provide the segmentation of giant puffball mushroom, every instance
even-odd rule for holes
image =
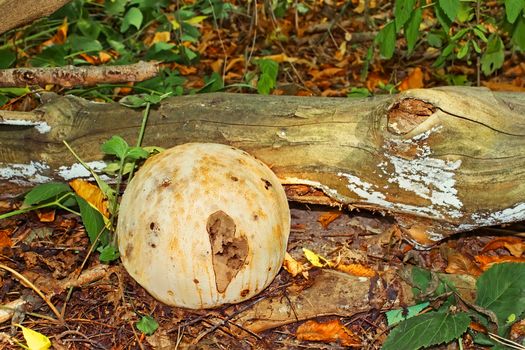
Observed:
[[[197,309],[219,306],[226,303],[236,303],[248,299],[261,291],[274,279],[282,264],[286,250],[290,227],[290,213],[284,190],[276,176],[267,166],[244,151],[226,145],[207,143],[188,143],[167,150],[148,159],[130,182],[122,197],[117,227],[119,246],[122,262],[129,274],[153,296],[168,305]]]

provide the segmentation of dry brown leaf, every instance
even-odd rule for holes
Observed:
[[[55,219],[55,209],[42,210],[41,208],[41,210],[37,210],[36,212],[40,222],[53,222]]]
[[[329,225],[343,214],[340,212],[327,212],[320,215],[320,216],[317,221],[321,224],[324,229],[328,229]]]
[[[100,188],[84,180],[80,179],[76,179],[69,182],[69,184],[77,194],[98,209],[106,218],[109,217],[108,203],[106,198]]]
[[[481,275],[482,271],[471,259],[457,251],[449,247],[443,246],[440,250],[441,254],[448,264],[445,270],[447,273],[454,274],[469,274],[473,276],[477,276]]]
[[[304,270],[303,266],[296,260],[287,252],[286,251],[285,258],[283,264],[283,268],[294,277],[295,277],[299,274],[303,274],[301,275],[306,279],[308,279],[308,272]]]
[[[482,82],[482,85],[488,88],[493,91],[508,91],[519,92],[523,92],[525,91],[525,87],[517,86],[516,85],[504,82]]]
[[[374,91],[374,90],[379,84],[380,83],[386,84],[388,81],[388,79],[386,79],[381,76],[377,73],[376,72],[372,72],[367,76],[366,86],[369,91]]]
[[[478,332],[486,334],[487,332],[487,331],[486,327],[479,323],[475,322],[470,322],[469,327],[471,329]]]
[[[511,340],[516,340],[525,336],[525,320],[521,320],[516,322],[511,326],[510,335]]]
[[[521,263],[525,262],[525,257],[502,256],[488,256],[480,255],[475,257],[475,260],[480,264],[480,268],[484,271],[491,267],[493,265],[498,263],[511,262],[517,262]]]
[[[9,236],[12,232],[12,230],[8,229],[4,229],[0,230],[0,249],[4,247],[11,247],[13,243]]]
[[[296,335],[297,339],[309,341],[319,341],[328,343],[333,342],[339,342],[341,345],[346,346],[357,347],[362,346],[361,340],[350,330],[346,327],[338,320],[333,320],[328,322],[320,323],[311,319],[300,325],[297,330]]]
[[[99,59],[99,61],[101,64],[106,63],[110,61],[111,61],[112,57],[110,54],[104,51],[100,51],[98,55]]]
[[[510,237],[503,237],[497,238],[488,243],[482,250],[481,252],[484,253],[488,251],[493,251],[498,249],[503,248],[509,251],[513,256],[517,257],[521,257],[525,249],[525,242],[522,238],[514,237],[508,236]]]
[[[344,74],[344,69],[333,67],[332,68],[328,68],[321,70],[311,69],[308,73],[312,76],[312,80],[322,80],[328,78],[328,79]]]
[[[335,268],[338,270],[349,274],[354,276],[363,277],[373,277],[377,275],[377,272],[371,268],[363,265],[361,264],[340,264]]]
[[[404,91],[410,89],[422,88],[424,85],[423,73],[421,69],[422,68],[416,67],[410,71],[408,75],[401,83],[398,88],[400,91]]]

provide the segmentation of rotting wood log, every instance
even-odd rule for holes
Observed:
[[[270,166],[288,189],[289,199],[315,203],[344,205],[392,214],[404,232],[421,244],[431,244],[452,233],[490,225],[525,220],[525,94],[493,92],[483,88],[443,88],[410,90],[394,96],[382,96],[365,99],[348,99],[228,94],[221,93],[176,97],[166,100],[150,113],[143,144],[168,147],[187,142],[215,142],[227,144],[246,150]],[[97,169],[104,167],[99,145],[116,133],[134,145],[142,118],[142,111],[128,109],[117,104],[103,104],[90,102],[71,96],[53,98],[31,113],[1,111],[0,140],[0,181],[28,184],[88,175],[61,143],[66,139],[83,159]],[[319,192],[305,190],[303,184]]]
[[[36,2],[33,0],[0,0],[0,11],[2,14],[2,21],[0,21],[0,34],[1,34],[9,30],[31,22],[37,19],[51,14],[72,0],[49,0]]]

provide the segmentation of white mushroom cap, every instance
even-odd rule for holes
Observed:
[[[283,263],[290,227],[290,213],[284,190],[274,173],[264,164],[243,151],[226,145],[206,143],[189,143],[169,149],[147,160],[129,184],[122,198],[117,228],[121,257],[123,264],[131,276],[152,295],[159,300],[169,305],[191,308],[215,307],[225,303],[236,303],[248,299],[263,290],[275,277]]]

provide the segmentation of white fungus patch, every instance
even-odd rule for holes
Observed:
[[[91,177],[91,173],[80,163],[76,163],[70,166],[63,166],[59,167],[58,171],[58,175],[65,180],[70,180],[76,178],[84,178]],[[107,164],[102,161],[93,161],[91,162],[85,163],[92,169],[96,172],[100,171],[105,168]]]
[[[45,171],[49,169],[49,167],[46,163],[32,161],[28,164],[9,164],[0,166],[0,178],[3,179],[9,180],[16,183],[25,183],[29,182],[42,183],[47,182],[52,179],[41,174],[44,170]],[[25,181],[20,181],[21,178]]]
[[[8,120],[4,120],[0,121],[0,124],[6,125],[25,126],[34,126],[37,131],[42,134],[47,133],[51,131],[51,127],[44,121],[38,121],[18,120],[10,119]]]
[[[512,222],[521,221],[525,220],[525,203],[518,203],[512,207],[502,210],[491,213],[476,213],[472,214],[472,220],[479,224],[481,226],[487,226],[494,225],[507,222]]]

